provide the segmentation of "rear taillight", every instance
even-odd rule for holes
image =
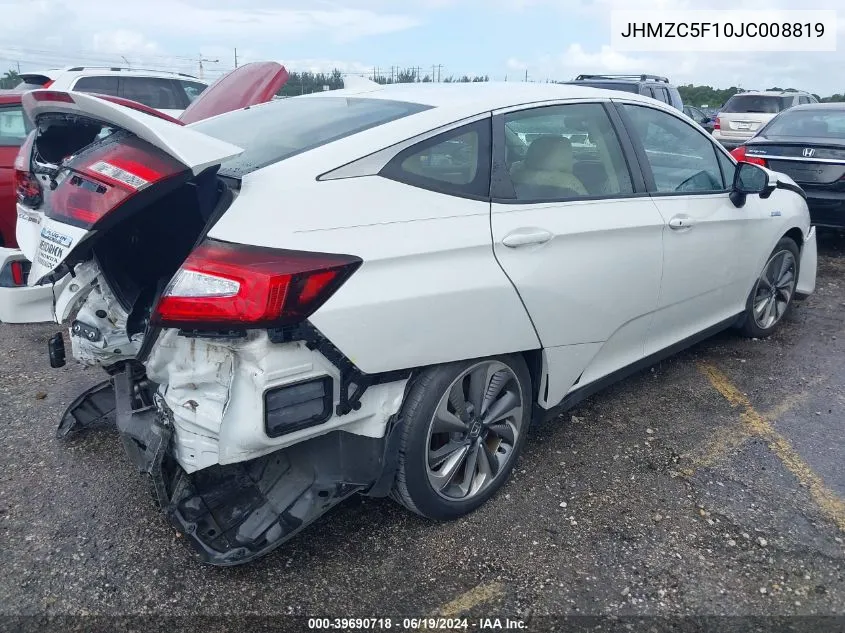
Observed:
[[[31,264],[25,260],[14,260],[7,263],[0,271],[0,287],[21,287],[27,284],[28,277]]]
[[[753,156],[748,156],[746,148],[744,145],[736,148],[729,153],[739,162],[745,162],[760,165],[765,167],[767,164],[765,159]]]
[[[13,261],[10,266],[12,281],[15,286],[20,286],[24,285],[26,281],[22,262],[18,261]]]
[[[112,211],[132,197],[152,185],[183,172],[185,168],[182,164],[139,139],[129,137],[97,147],[74,158],[68,164],[69,171],[65,173],[49,204],[48,217],[65,223],[89,229]]]
[[[26,206],[33,208],[37,208],[42,202],[42,189],[39,183],[30,170],[31,155],[37,130],[33,130],[29,134],[19,150],[14,162],[14,170],[15,188],[17,201]]]
[[[283,250],[234,244],[207,239],[192,252],[166,288],[153,313],[152,322],[158,326],[191,329],[254,328],[298,323],[307,318],[327,300],[360,265],[361,260],[353,256]]]
[[[718,117],[715,118],[714,126],[714,130],[719,130],[721,129],[721,125],[720,118]]]

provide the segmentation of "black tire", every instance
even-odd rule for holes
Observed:
[[[742,335],[751,338],[765,338],[771,335],[778,327],[791,308],[795,294],[795,284],[798,280],[800,261],[800,251],[795,241],[789,238],[782,238],[778,243],[765,264],[764,268],[751,290],[747,299],[745,311],[739,329]],[[774,258],[778,257],[783,251],[788,251],[794,259],[794,268],[792,272],[794,278],[794,282],[784,310],[776,320],[766,327],[762,327],[754,317],[754,300],[758,293],[762,280]]]
[[[433,520],[451,520],[467,514],[478,508],[497,492],[508,478],[517,460],[526,438],[534,402],[529,370],[523,358],[517,354],[492,358],[457,362],[427,368],[414,378],[401,408],[401,417],[403,426],[400,444],[398,470],[391,495],[393,499],[413,512]],[[434,489],[429,479],[430,442],[434,441],[429,432],[436,409],[452,384],[463,374],[480,363],[501,363],[511,370],[516,380],[508,383],[509,388],[517,387],[521,395],[522,413],[518,433],[504,465],[498,469],[486,487],[464,499],[445,498]],[[476,438],[480,442],[484,442],[483,438]]]

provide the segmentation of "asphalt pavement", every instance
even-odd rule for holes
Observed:
[[[83,616],[138,616],[147,630],[173,630],[174,616],[207,630],[259,630],[260,621],[237,627],[238,618],[257,615],[279,624],[291,616],[399,618],[433,616],[467,618],[470,631],[489,617],[510,618],[528,628],[563,630],[550,616],[599,616],[627,623],[673,618],[727,616],[720,629],[751,630],[749,616],[824,616],[845,614],[845,363],[845,236],[822,234],[817,293],[795,308],[774,338],[748,341],[728,331],[604,391],[561,418],[534,428],[512,479],[491,502],[469,517],[446,524],[429,523],[388,500],[354,497],[269,556],[242,567],[222,569],[202,565],[155,508],[144,481],[132,469],[113,429],[96,430],[67,443],[53,438],[59,416],[77,393],[103,379],[101,371],[71,364],[59,370],[49,368],[45,344],[58,325],[0,325],[0,616],[0,628],[22,630],[24,624],[61,628],[44,617],[74,616],[64,623],[92,630]],[[844,623],[829,621],[826,630],[840,630]]]

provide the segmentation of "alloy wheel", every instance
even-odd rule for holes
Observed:
[[[513,457],[523,422],[523,391],[517,376],[511,368],[499,361],[482,361],[468,368],[455,379],[440,399],[429,426],[427,441],[426,464],[429,483],[440,496],[452,500],[466,500],[482,493],[504,472]]]
[[[752,302],[752,309],[753,317],[757,326],[764,330],[768,330],[778,323],[785,313],[791,301],[797,281],[796,276],[796,261],[793,253],[788,250],[781,250],[774,254],[770,259],[756,285]]]

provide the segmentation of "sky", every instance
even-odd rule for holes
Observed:
[[[421,74],[431,74],[433,66],[440,65],[441,76],[486,75],[495,80],[545,80],[568,80],[580,73],[647,73],[668,76],[673,83],[763,89],[775,86],[802,89],[824,96],[845,90],[845,4],[840,0],[814,0],[809,4],[786,0],[235,0],[218,2],[207,0],[0,0],[0,74],[8,68],[30,70],[76,65],[129,65],[197,74],[202,56],[205,79],[213,79],[233,68],[236,48],[239,62],[278,60],[290,70],[328,71],[334,68],[351,73],[390,72],[390,67],[421,67]],[[812,53],[627,53],[611,48],[610,16],[612,9],[711,9],[715,14],[727,8],[760,11],[796,7],[811,9],[840,9],[836,52]]]

